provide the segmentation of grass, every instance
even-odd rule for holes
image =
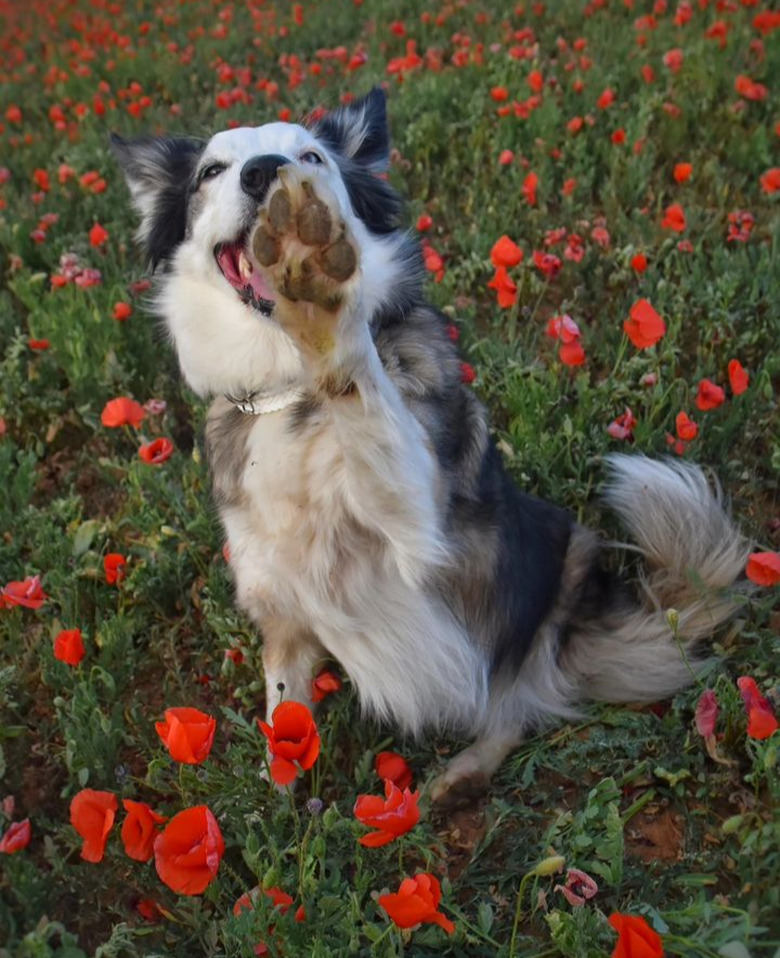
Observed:
[[[754,27],[760,6],[692,4],[690,21],[645,3],[437,4],[413,0],[291,6],[278,0],[244,4],[41,1],[8,7],[0,77],[0,152],[11,176],[0,187],[0,584],[39,573],[48,599],[39,610],[0,608],[0,796],[5,794],[0,829],[29,816],[33,837],[26,850],[0,857],[0,956],[251,956],[261,941],[272,956],[423,955],[596,958],[612,951],[611,911],[643,915],[663,937],[666,954],[694,958],[780,955],[780,844],[778,738],[751,740],[734,678],[751,674],[777,706],[777,590],[756,590],[727,634],[716,637],[717,662],[701,684],[654,708],[595,707],[587,720],[530,740],[503,766],[483,804],[442,818],[427,812],[425,784],[460,743],[434,739],[408,743],[360,716],[348,687],[326,700],[319,713],[322,757],[293,797],[277,793],[259,776],[264,748],[254,720],[264,712],[258,637],[236,610],[202,454],[203,405],[183,387],[137,283],[144,275],[125,186],[107,148],[108,131],[210,133],[228,125],[291,118],[386,82],[395,147],[391,177],[409,199],[409,224],[426,212],[434,222],[424,238],[444,260],[443,274],[428,283],[430,298],[453,316],[510,469],[524,488],[568,506],[589,524],[603,522],[596,499],[603,454],[628,445],[606,431],[628,405],[636,418],[632,449],[665,455],[680,410],[700,425],[682,454],[715,470],[743,529],[765,550],[778,547],[778,195],[761,188],[761,176],[777,162],[780,129],[772,78],[780,75],[778,37]],[[83,863],[67,808],[84,786],[147,802],[166,815],[203,803],[216,814],[227,846],[218,874],[201,897],[177,896],[159,881],[153,865],[127,859],[115,825],[101,864]],[[423,791],[423,822],[385,849],[362,849],[352,810],[357,794],[380,793],[372,759],[388,746],[405,754]],[[438,874],[453,936],[432,925],[402,933],[390,923],[375,898],[419,869]],[[198,706],[218,719],[216,746],[202,766],[172,763],[153,726],[173,705]],[[523,248],[526,259],[510,271],[520,290],[516,306],[501,310],[489,288],[491,246],[505,232]],[[535,866],[554,853],[598,880],[598,896],[574,909]],[[531,263],[549,231],[561,226],[582,236],[585,254],[548,282]],[[104,428],[99,417],[106,401],[119,395],[166,400],[165,412],[147,417],[139,430]],[[638,351],[623,334],[623,321],[638,298],[647,298],[667,322],[658,346]],[[566,312],[578,323],[587,362],[567,368],[545,330],[549,318]],[[306,922],[273,910],[269,899],[234,917],[235,899],[257,885],[282,887],[306,907]],[[694,706],[704,687],[715,689],[720,706],[716,762],[693,725]],[[103,274],[100,285],[52,287],[67,252]],[[55,660],[51,642],[61,628],[83,631],[87,655],[76,668]],[[140,461],[137,446],[160,435],[174,439],[175,453],[159,468]],[[705,377],[726,387],[726,402],[709,412],[696,409],[697,385]],[[113,551],[127,556],[127,576],[117,587],[106,584],[102,558]],[[729,214],[742,209],[756,218],[746,242],[728,240]],[[737,358],[751,374],[747,392],[732,397],[725,370]],[[670,203],[683,205],[687,228],[674,234],[660,224]],[[545,81],[538,105],[527,106],[534,69]],[[535,206],[522,193],[529,170],[540,178]],[[88,232],[97,221],[109,232],[104,245],[92,247]],[[690,180],[677,184],[672,171],[680,161],[693,164]],[[684,51],[679,73],[663,63],[673,48]],[[112,318],[119,301],[133,306],[128,320]],[[616,101],[602,110],[596,100],[609,87]],[[649,260],[641,274],[630,263],[639,251]]]

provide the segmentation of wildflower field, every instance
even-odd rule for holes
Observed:
[[[0,0],[0,618],[0,957],[5,958],[176,956],[523,956],[527,958],[752,958],[780,956],[780,816],[778,644],[780,384],[780,15],[764,0],[612,0],[501,3],[494,0],[243,0]],[[173,132],[205,136],[229,126],[301,118],[367,92],[385,86],[394,144],[389,179],[408,199],[407,223],[422,241],[430,299],[447,313],[463,351],[463,376],[491,408],[496,440],[518,483],[618,535],[597,501],[605,454],[616,449],[685,458],[713,469],[753,550],[736,619],[713,643],[718,658],[690,690],[651,707],[594,706],[585,719],[529,740],[505,763],[482,802],[443,813],[430,806],[427,785],[462,744],[442,737],[409,742],[362,716],[335,663],[315,678],[317,714],[289,701],[265,726],[259,637],[233,606],[229,558],[210,497],[202,436],[205,406],[185,389],[149,304],[153,281],[134,243],[135,218],[107,137]]]

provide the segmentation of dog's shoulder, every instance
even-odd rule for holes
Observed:
[[[489,443],[488,419],[486,410],[473,391],[463,383],[463,365],[453,333],[455,327],[447,316],[430,305],[419,304],[402,313],[379,315],[374,323],[374,339],[378,353],[388,375],[415,416],[427,432],[452,494],[468,496],[476,491]]]

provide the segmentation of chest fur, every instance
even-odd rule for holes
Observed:
[[[222,406],[219,400],[208,417],[207,443],[215,497],[230,545],[231,562],[237,581],[239,602],[246,607],[261,602],[291,613],[312,602],[334,601],[343,606],[343,596],[349,592],[355,562],[370,563],[379,550],[377,539],[357,518],[360,508],[346,462],[343,431],[325,413],[312,418],[299,429],[288,411],[253,417]]]

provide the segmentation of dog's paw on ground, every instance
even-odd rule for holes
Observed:
[[[429,796],[435,811],[441,813],[457,809],[474,809],[486,795],[490,782],[490,776],[483,772],[476,771],[469,775],[452,774],[451,770],[446,771],[433,780],[429,788]]]
[[[358,263],[357,253],[339,209],[336,199],[311,171],[301,170],[293,166],[284,166],[279,171],[278,178],[259,214],[250,244],[255,259],[266,272],[277,291],[288,301],[314,304],[329,313],[336,313],[343,302],[343,286],[355,273]]]

